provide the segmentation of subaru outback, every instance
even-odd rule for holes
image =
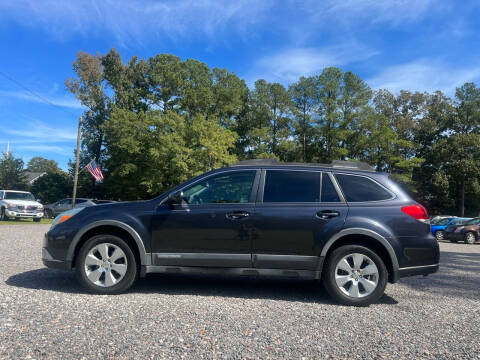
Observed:
[[[186,182],[152,200],[109,204],[73,209],[59,215],[45,235],[42,256],[45,265],[52,268],[75,269],[78,280],[88,291],[99,294],[116,294],[126,291],[138,278],[150,273],[185,273],[281,276],[322,281],[326,290],[332,298],[343,304],[362,306],[375,302],[383,295],[387,282],[395,283],[400,277],[435,273],[439,266],[439,246],[431,233],[426,210],[412,199],[386,174],[376,172],[365,163],[335,161],[330,165],[315,164],[283,163],[272,160],[248,160],[229,167],[213,170]]]

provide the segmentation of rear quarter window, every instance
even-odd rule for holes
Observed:
[[[343,192],[347,202],[358,202],[379,201],[391,199],[393,198],[393,194],[388,191],[384,188],[368,177],[362,176],[343,174],[335,174],[338,182]]]

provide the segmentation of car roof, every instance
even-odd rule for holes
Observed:
[[[308,163],[292,162],[294,163],[281,162],[275,159],[252,159],[250,160],[241,161],[226,168],[250,167],[251,168],[282,168],[286,169],[291,168],[303,168],[310,169],[312,168],[326,170],[336,170],[360,172],[376,173],[375,169],[365,162],[335,160],[330,164],[312,163]]]

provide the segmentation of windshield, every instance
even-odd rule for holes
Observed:
[[[5,200],[26,200],[35,201],[35,200],[34,196],[30,193],[9,192],[8,192],[5,192],[4,199]]]
[[[464,223],[464,225],[473,225],[480,224],[480,218],[476,218],[474,219],[473,219]]]
[[[452,218],[441,218],[443,219],[439,219],[431,223],[434,225],[447,225],[451,219]]]

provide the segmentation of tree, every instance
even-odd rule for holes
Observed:
[[[102,62],[100,55],[93,55],[83,52],[78,52],[76,61],[73,64],[73,68],[79,78],[70,78],[65,81],[67,89],[75,95],[80,100],[81,104],[87,108],[82,124],[81,165],[85,166],[91,159],[95,159],[100,165],[103,164],[106,153],[104,146],[104,133],[103,126],[109,114],[109,110],[111,105],[111,100],[107,94],[105,78]],[[95,196],[95,180],[91,179],[91,195]]]
[[[291,132],[291,121],[290,117],[291,103],[290,97],[284,86],[278,83],[269,83],[262,79],[255,82],[255,87],[250,96],[250,126],[249,136],[252,155],[256,157],[276,157],[286,161],[292,149],[289,135]]]
[[[69,174],[62,171],[58,171],[56,172],[50,172],[36,180],[33,184],[31,188],[31,192],[36,196],[34,197],[41,199],[45,203],[49,203],[57,201],[63,198],[72,196],[73,184],[72,178]]]
[[[164,112],[160,110],[137,113],[120,109],[115,109],[105,127],[107,144],[111,156],[108,161],[109,176],[105,178],[105,189],[110,197],[124,199],[133,199],[150,198],[161,193],[185,180],[208,170],[230,164],[237,159],[230,154],[237,136],[232,131],[225,129],[216,121],[207,120],[202,114],[190,119],[185,115],[180,115],[173,111]]]
[[[53,160],[46,159],[42,157],[37,156],[30,159],[30,160],[27,164],[27,170],[33,172],[39,172],[56,173],[61,171],[59,167],[57,161]]]
[[[7,190],[26,190],[28,187],[27,181],[26,181],[23,168],[24,164],[23,160],[19,158],[15,158],[11,153],[9,154],[3,154],[0,158],[0,188]]]
[[[291,96],[295,118],[294,126],[296,134],[298,137],[302,147],[302,160],[305,162],[311,160],[311,153],[307,158],[307,147],[311,146],[314,133],[312,116],[314,108],[316,104],[315,89],[316,86],[314,77],[305,77],[301,76],[298,82],[291,84],[288,91],[290,96]]]

